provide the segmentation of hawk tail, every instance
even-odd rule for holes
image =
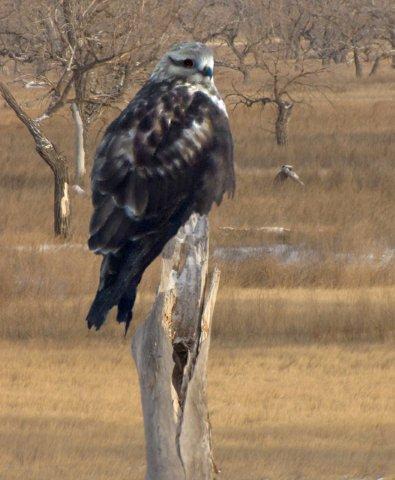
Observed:
[[[107,315],[113,306],[118,305],[117,321],[125,324],[125,335],[132,318],[132,311],[136,296],[137,288],[146,269],[162,251],[167,242],[175,235],[180,227],[186,222],[193,211],[189,202],[185,202],[178,211],[169,221],[168,225],[162,230],[135,242],[131,242],[123,247],[117,256],[113,254],[107,255],[103,259],[100,285],[87,316],[88,329],[94,327],[98,330],[105,321]]]
[[[144,252],[140,245],[131,243],[122,248],[117,254],[109,254],[104,256],[101,268],[100,283],[94,300],[91,306],[86,319],[88,328],[95,327],[97,331],[105,321],[108,313],[115,305],[118,305],[118,311],[117,320],[121,323],[125,323],[127,329],[132,318],[132,311],[136,296],[138,285],[145,269]]]
[[[137,293],[137,288],[141,280],[142,274],[141,274],[132,279],[131,284],[124,294],[123,294],[118,303],[117,322],[125,324],[125,335],[126,335],[133,316],[133,307],[136,299]]]

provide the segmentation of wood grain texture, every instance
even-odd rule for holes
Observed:
[[[208,222],[206,217],[193,215],[166,248],[164,254],[161,281],[151,313],[135,334],[132,344],[132,351],[139,375],[146,441],[147,467],[146,480],[204,480],[213,478],[214,463],[212,458],[210,425],[208,415],[206,391],[206,375],[212,317],[219,281],[219,270],[214,271],[210,286],[206,289],[208,262]]]

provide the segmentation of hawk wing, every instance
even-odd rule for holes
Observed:
[[[128,242],[142,238],[161,229],[183,203],[189,202],[193,211],[203,214],[208,212],[213,202],[220,203],[225,192],[232,194],[234,190],[233,144],[225,108],[222,101],[215,91],[211,94],[191,86],[148,82],[124,111],[109,127],[97,152],[92,172],[92,194],[94,210],[90,226],[89,248],[98,253],[115,253]]]

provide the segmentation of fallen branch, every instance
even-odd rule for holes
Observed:
[[[290,234],[291,230],[287,228],[281,227],[240,227],[227,226],[223,227],[219,227],[220,230],[226,231],[247,232],[261,232],[277,234]]]

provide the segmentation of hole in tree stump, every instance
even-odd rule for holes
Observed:
[[[182,385],[184,374],[184,370],[188,362],[189,354],[192,346],[183,340],[173,342],[173,353],[172,357],[174,362],[174,366],[172,376],[172,382],[175,389],[177,393],[179,404],[182,407],[185,399],[183,398]]]

